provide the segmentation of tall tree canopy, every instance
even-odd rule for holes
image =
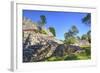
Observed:
[[[49,27],[50,32],[55,36],[56,36],[56,32],[54,27]]]
[[[79,32],[76,26],[74,24],[69,31],[69,33],[73,36],[77,34]]]
[[[88,38],[87,34],[83,34],[81,38],[83,40],[88,40]]]
[[[81,38],[83,40],[87,40],[90,44],[91,42],[91,31],[90,30],[85,34],[83,34]]]
[[[87,33],[89,43],[91,43],[91,32],[90,29]]]
[[[82,22],[90,26],[91,24],[91,14],[89,13],[84,17],[82,18]]]
[[[64,34],[66,40],[68,37],[75,36],[78,32],[79,34],[79,31],[75,25],[73,25],[69,31]]]
[[[91,13],[89,13],[84,17],[82,18],[82,22],[89,26],[91,26]],[[88,43],[91,43],[91,31],[89,30],[86,34],[82,36],[82,39],[88,39],[86,40],[90,42]]]
[[[64,34],[65,39],[65,43],[70,44],[74,44],[76,42],[76,38],[74,37],[78,34],[76,33],[80,33],[79,32],[76,26],[74,24],[69,31]]]
[[[64,35],[65,39],[66,39],[71,36],[69,32],[65,32]]]
[[[41,23],[43,25],[47,24],[46,23],[46,19],[45,15],[40,15]]]
[[[38,22],[38,27],[39,31],[41,31],[43,26],[46,24],[46,16],[44,15],[40,15],[40,20]]]

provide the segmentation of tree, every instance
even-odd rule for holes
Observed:
[[[45,15],[40,15],[40,20],[38,21],[38,25],[39,33],[41,31],[43,27],[46,23],[46,19]]]
[[[87,35],[89,43],[91,43],[91,33],[90,29],[87,33]]]
[[[69,31],[69,34],[72,36],[76,35],[79,31],[78,30],[76,26],[74,24]]]
[[[77,41],[75,37],[71,36],[72,37],[68,37],[68,38],[64,40],[64,43],[69,44],[73,44]]]
[[[81,39],[80,36],[75,37],[79,40]]]
[[[89,41],[87,42],[91,43],[91,32],[90,29],[87,33],[82,35],[81,39],[84,40]]]
[[[91,24],[91,14],[89,13],[84,17],[82,18],[82,22],[90,26]]]
[[[91,32],[90,29],[87,33],[87,35],[91,36]]]
[[[46,23],[46,19],[45,15],[40,15],[41,23],[43,25],[47,24]]]
[[[49,27],[50,32],[55,36],[56,36],[56,32],[54,27]]]
[[[65,39],[69,38],[67,37],[72,37],[73,36],[74,37],[78,32],[79,34],[79,32],[76,26],[74,24],[69,31],[64,34]]]
[[[76,41],[76,36],[79,31],[78,30],[76,26],[74,24],[69,31],[64,34],[65,39],[64,43],[69,44],[74,44]]]
[[[89,26],[91,26],[91,14],[89,12],[82,20],[82,22],[88,25]],[[88,34],[84,34],[87,35],[88,41],[90,44],[91,42],[91,31],[90,30],[86,33]],[[83,37],[84,37],[84,36],[83,35]]]
[[[71,36],[69,32],[65,32],[64,35],[65,39],[69,38]]]
[[[87,34],[83,34],[81,38],[83,40],[88,40],[88,38]]]

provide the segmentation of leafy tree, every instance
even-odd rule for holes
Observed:
[[[91,14],[89,13],[84,17],[82,18],[82,22],[90,26],[91,22]]]
[[[81,39],[78,35],[77,38],[79,41]]]
[[[65,39],[64,43],[69,44],[74,44],[76,41],[76,37],[75,37],[79,31],[78,30],[76,26],[74,24],[69,31],[64,34]]]
[[[65,39],[70,38],[68,37],[73,37],[79,32],[76,26],[74,24],[69,31],[64,34]]]
[[[87,40],[90,44],[91,42],[91,31],[90,30],[85,34],[83,34],[81,38],[83,40]]]
[[[65,32],[64,35],[65,39],[69,38],[71,36],[69,32]]]
[[[82,20],[82,22],[88,25],[89,26],[91,26],[91,14],[89,12]],[[90,29],[87,33],[86,35],[85,33],[85,37],[83,34],[82,38],[84,38],[84,36],[87,40],[87,42],[88,40],[90,44],[91,42],[91,32]],[[87,39],[86,37],[87,35]]]
[[[67,37],[69,38],[65,39],[64,43],[69,44],[73,44],[77,41],[75,37]]]
[[[46,23],[46,19],[45,15],[40,15],[40,21],[38,21],[38,25],[39,33],[42,29],[42,28]]]
[[[87,33],[87,35],[89,43],[91,43],[91,33],[90,29]]]
[[[69,31],[69,34],[72,36],[76,35],[79,31],[78,30],[76,26],[74,24]]]
[[[91,35],[91,31],[89,30],[87,33],[87,35]]]
[[[83,40],[88,40],[88,38],[87,34],[83,34],[81,38]]]
[[[43,25],[47,24],[46,23],[46,19],[45,15],[40,15],[41,23]]]
[[[50,32],[55,36],[56,36],[56,32],[54,27],[49,27]]]

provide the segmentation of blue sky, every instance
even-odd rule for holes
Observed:
[[[84,16],[86,16],[87,13],[72,12],[58,12],[44,11],[29,10],[23,10],[23,17],[29,18],[30,19],[34,22],[36,22],[40,20],[40,15],[45,15],[47,20],[47,22],[45,26],[46,28],[51,27],[51,26],[55,28],[56,32],[56,38],[59,39],[63,40],[64,38],[64,34],[66,31],[67,33],[69,29],[74,25],[78,28],[79,32],[77,35],[80,36],[83,34],[85,34],[89,29],[90,31],[90,27],[83,23],[81,22],[83,21],[81,21]]]

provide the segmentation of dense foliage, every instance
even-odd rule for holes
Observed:
[[[91,24],[91,14],[89,13],[84,17],[82,18],[82,22],[90,26]]]
[[[76,26],[74,24],[69,31],[64,34],[65,39],[64,42],[64,43],[69,44],[74,44],[76,41],[77,43],[76,36],[78,32],[79,32]]]
[[[56,32],[54,27],[49,27],[50,32],[55,36],[56,36]]]

